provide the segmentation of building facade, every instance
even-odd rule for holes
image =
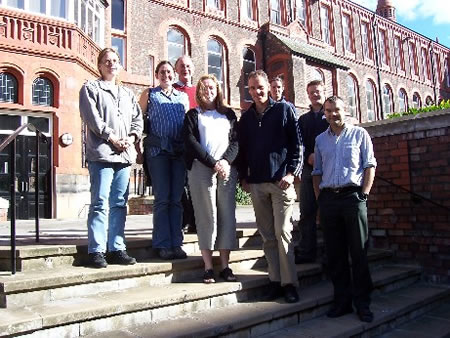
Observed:
[[[375,121],[386,118],[387,114],[425,105],[450,97],[450,81],[448,73],[449,48],[395,22],[395,9],[389,0],[380,0],[376,13],[345,0],[52,0],[0,0],[0,138],[4,138],[23,123],[32,122],[41,126],[50,140],[41,155],[46,164],[42,169],[42,210],[46,217],[79,217],[85,215],[89,199],[88,173],[84,163],[83,129],[78,110],[78,91],[85,80],[98,76],[96,68],[96,56],[101,47],[112,46],[118,50],[125,68],[120,80],[139,94],[144,88],[155,85],[154,70],[158,62],[167,59],[173,61],[180,55],[189,54],[195,64],[194,81],[206,73],[214,73],[221,83],[228,104],[237,110],[246,109],[251,103],[247,85],[247,76],[254,69],[264,69],[271,77],[279,75],[284,78],[287,97],[301,113],[309,109],[305,84],[314,79],[324,80],[327,94],[338,94],[347,100],[350,114],[355,122]],[[27,196],[33,191],[32,170],[33,156],[22,156],[17,183],[23,210],[33,203]],[[0,196],[8,196],[9,152],[0,153]],[[21,148],[25,154],[32,145],[31,136],[24,133]],[[72,136],[73,144],[64,145],[62,136]],[[22,218],[32,217],[31,209]]]

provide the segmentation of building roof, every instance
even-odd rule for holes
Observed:
[[[328,51],[322,48],[317,47],[309,45],[301,41],[291,38],[273,35],[278,39],[287,47],[291,50],[292,53],[311,61],[336,68],[340,68],[344,70],[348,70],[350,68],[342,61],[333,55]]]

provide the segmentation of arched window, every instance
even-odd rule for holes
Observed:
[[[412,102],[412,107],[417,109],[421,108],[422,104],[420,96],[416,91],[413,95]]]
[[[252,99],[248,89],[248,77],[249,73],[256,70],[256,60],[254,51],[249,48],[245,47],[244,49],[243,47],[243,72],[244,94],[244,100],[247,101],[251,101]]]
[[[398,101],[399,105],[398,112],[406,112],[408,108],[408,102],[407,95],[404,89],[400,89],[398,93]]]
[[[325,83],[324,74],[319,69],[315,68],[310,68],[310,81],[318,80],[323,82],[324,83]]]
[[[44,77],[38,77],[33,81],[32,88],[32,101],[33,105],[52,106],[54,105],[54,93],[53,86],[52,82],[48,79]]]
[[[425,104],[426,102],[426,106],[430,106],[434,104],[434,102],[431,96],[427,96],[426,99]]]
[[[366,90],[367,110],[367,116],[368,122],[375,121],[376,119],[376,99],[375,101],[376,95],[375,86],[373,82],[371,80],[367,80],[366,85]]]
[[[221,43],[215,39],[211,39],[207,41],[208,64],[208,74],[214,74],[221,85],[222,89],[225,95],[225,80],[224,57],[224,49]]]
[[[0,72],[0,102],[18,103],[18,82],[15,76],[10,73],[6,72],[2,72],[1,74]]]
[[[168,59],[174,66],[177,59],[181,56],[187,54],[187,40],[184,34],[179,30],[173,27],[170,27],[167,34],[168,52]]]
[[[382,118],[386,118],[388,114],[392,113],[393,111],[393,96],[391,88],[386,84],[383,88],[383,95],[382,99],[383,103],[383,107],[382,111],[383,115]]]
[[[353,118],[358,118],[358,86],[356,81],[353,76],[349,75],[347,77],[348,99],[348,105],[350,116],[355,117]]]

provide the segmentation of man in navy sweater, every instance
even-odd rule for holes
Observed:
[[[300,176],[303,163],[303,152],[298,124],[291,107],[283,102],[276,102],[269,97],[269,82],[266,72],[259,70],[249,74],[248,87],[254,103],[242,116],[239,123],[239,141],[240,157],[238,162],[242,188],[246,191],[250,192],[255,213],[258,229],[263,239],[263,247],[268,265],[269,276],[271,283],[269,298],[273,299],[284,294],[285,300],[290,303],[297,302],[299,298],[296,289],[298,281],[294,259],[294,249],[292,239],[292,225],[290,221],[296,197],[294,186],[294,178]]]

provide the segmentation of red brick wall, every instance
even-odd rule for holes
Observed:
[[[426,114],[418,118],[410,117],[364,125],[372,136],[376,158],[378,162],[377,175],[369,203],[369,224],[371,232],[371,242],[374,247],[392,249],[397,260],[407,263],[418,263],[423,266],[425,279],[440,282],[450,282],[450,111]],[[407,189],[442,206],[438,206],[428,201],[418,198],[403,190],[399,187]],[[388,180],[400,187],[393,186],[380,178]]]

